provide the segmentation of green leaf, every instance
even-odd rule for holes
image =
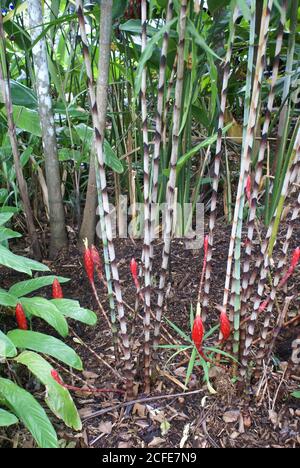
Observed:
[[[5,290],[0,290],[0,305],[6,307],[14,307],[17,305],[18,299],[18,298],[8,292],[4,291]]]
[[[26,349],[48,355],[78,370],[83,370],[82,361],[75,351],[60,340],[54,337],[40,333],[31,331],[13,330],[8,333],[8,337],[17,348]]]
[[[65,317],[73,319],[88,325],[92,326],[96,325],[97,321],[97,315],[93,312],[91,310],[87,309],[81,307],[78,301],[66,299],[54,299],[50,301],[56,306],[56,307]]]
[[[37,109],[38,105],[37,98],[35,94],[32,90],[21,83],[14,80],[10,80],[10,85],[12,100],[13,105],[25,107],[29,109]],[[0,90],[0,96],[1,102],[3,102],[2,93]]]
[[[13,217],[14,213],[8,212],[4,212],[0,213],[0,226],[3,226],[5,224]]]
[[[207,54],[219,60],[222,60],[207,44],[204,39],[201,35],[197,30],[194,24],[189,18],[188,21],[188,26],[187,28],[192,37],[198,46],[204,50]]]
[[[61,336],[66,337],[68,334],[68,325],[64,317],[54,304],[50,301],[40,297],[36,297],[32,298],[21,298],[20,302],[24,308],[25,312],[34,316],[41,318],[54,328]]]
[[[76,430],[81,430],[82,426],[80,418],[75,405],[69,391],[56,382],[51,375],[53,368],[44,358],[35,353],[29,351],[25,351],[14,360],[19,363],[24,365],[46,386],[46,393],[45,402],[56,416],[57,418],[62,419],[67,426]]]
[[[105,140],[104,143],[104,149],[105,161],[106,165],[112,169],[114,171],[119,174],[121,174],[125,171],[122,164],[115,154],[112,148],[107,140]]]
[[[216,142],[217,138],[217,133],[216,133],[211,136],[207,138],[203,141],[194,147],[186,153],[180,157],[177,163],[177,175],[181,171],[183,167],[190,159],[192,157],[201,149],[209,146]],[[224,127],[221,134],[225,135],[226,133],[232,125],[232,123],[230,123]]]
[[[165,318],[166,322],[180,335],[183,339],[189,342],[192,342],[191,338],[181,330],[178,326],[171,321],[169,319]]]
[[[185,382],[185,387],[187,388],[193,371],[195,364],[195,363],[197,356],[197,351],[195,347],[194,348],[188,365],[187,372]]]
[[[246,1],[247,0],[237,0],[237,3],[244,17],[247,21],[250,21],[251,19],[251,14],[250,9]]]
[[[142,73],[145,66],[147,62],[151,57],[158,42],[162,37],[166,31],[170,29],[175,23],[178,20],[175,17],[171,22],[167,23],[164,27],[160,28],[158,32],[148,41],[147,46],[142,55],[139,62],[136,73],[135,82],[135,95],[138,96],[141,88]]]
[[[113,0],[112,15],[113,20],[115,20],[121,16],[123,16],[124,13],[127,7],[128,1],[129,0]]]
[[[7,410],[0,409],[0,427],[8,427],[12,425],[14,425],[18,423],[18,420],[15,415],[12,414],[6,411]]]
[[[19,233],[12,230],[8,228],[2,227],[0,227],[0,243],[4,243],[3,242],[13,238],[18,238],[23,236]]]
[[[28,429],[36,441],[39,447],[44,448],[58,448],[58,440],[54,429],[44,410],[32,395],[8,379],[0,378],[0,397],[4,402],[5,406],[12,410]]]
[[[215,13],[218,10],[225,7],[229,4],[231,0],[207,0],[208,7],[211,14]]]
[[[28,258],[16,255],[11,252],[6,248],[0,244],[0,265],[2,265],[20,272],[25,273],[32,276],[32,270],[41,271],[49,271],[49,268],[41,263],[28,259]]]
[[[300,398],[300,391],[296,391],[292,393],[292,396],[295,398]]]
[[[39,115],[37,111],[28,109],[22,106],[13,106],[13,116],[15,123],[16,127],[31,134],[36,136],[41,137],[42,135],[40,124],[40,120]]]
[[[6,358],[12,358],[16,356],[17,355],[17,351],[12,341],[1,331],[0,332],[0,357],[1,359]]]
[[[106,139],[104,142],[104,152],[105,164],[120,175],[125,171],[121,162],[115,154],[111,146]],[[94,136],[94,130],[90,127],[83,123],[82,123],[75,126],[75,129],[81,141],[89,148],[91,147]]]
[[[71,281],[67,278],[54,276],[55,275],[49,275],[51,276],[46,276],[25,281],[20,282],[12,286],[9,291],[12,294],[18,297],[21,297],[31,293],[39,289],[53,284],[54,280],[57,279],[62,284]]]

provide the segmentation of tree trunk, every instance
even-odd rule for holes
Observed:
[[[104,28],[100,37],[99,48],[101,52],[101,56],[99,55],[98,71],[100,71],[97,83],[97,103],[98,109],[105,109],[105,112],[99,112],[99,126],[101,130],[101,134],[104,139],[105,133],[106,113],[108,97],[107,96],[107,91],[109,76],[108,77],[110,56],[107,50],[110,50],[111,38],[111,25],[112,21],[111,16],[112,15],[111,0],[101,2],[101,17],[105,19],[101,24],[102,29]],[[95,168],[95,156],[92,151],[90,162],[89,178],[82,224],[79,236],[79,245],[82,246],[82,241],[86,238],[93,243],[95,236],[96,220],[97,194]]]
[[[31,242],[31,248],[33,256],[39,261],[42,257],[38,237],[35,228],[32,210],[30,202],[27,185],[22,170],[16,134],[16,130],[13,118],[13,111],[9,80],[9,74],[6,66],[5,57],[5,44],[2,13],[0,11],[0,31],[2,63],[0,67],[0,73],[1,89],[6,109],[8,125],[8,132],[12,149],[14,164],[18,186],[20,191],[28,232]]]
[[[36,88],[38,99],[38,104],[42,133],[42,140],[45,159],[45,163],[46,177],[49,195],[50,225],[51,234],[50,249],[50,257],[54,258],[58,251],[67,245],[67,236],[65,222],[65,217],[61,189],[61,183],[58,158],[56,137],[50,90],[50,86],[46,47],[46,43],[43,37],[32,49],[33,58],[36,81]],[[30,33],[33,43],[43,31],[42,23],[43,23],[42,9],[40,0],[28,0],[28,9]]]
[[[86,201],[83,216],[81,227],[79,235],[79,247],[82,248],[84,239],[88,238],[89,245],[94,244],[95,237],[96,223],[96,214],[98,198],[97,197],[96,175],[95,168],[95,151],[93,147],[91,152],[89,174],[87,191],[86,196]]]

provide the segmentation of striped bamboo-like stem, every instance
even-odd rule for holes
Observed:
[[[171,247],[171,240],[173,227],[174,211],[174,200],[176,181],[176,169],[178,157],[179,143],[180,118],[181,114],[183,88],[184,72],[185,67],[184,58],[185,34],[186,29],[188,0],[181,0],[181,4],[179,22],[178,62],[177,65],[177,78],[175,90],[175,98],[173,118],[172,139],[172,147],[170,163],[170,174],[167,189],[167,200],[166,219],[164,233],[164,243],[158,297],[156,312],[156,321],[154,331],[154,347],[158,346],[164,298],[164,294]]]
[[[76,0],[76,11],[79,21],[80,32],[82,41],[84,59],[87,73],[89,94],[93,124],[95,133],[95,143],[98,162],[99,176],[102,199],[102,203],[104,214],[104,222],[107,239],[110,262],[115,292],[116,301],[121,331],[124,356],[128,396],[132,397],[133,379],[131,356],[131,352],[127,330],[124,307],[115,252],[113,241],[112,223],[111,221],[105,167],[103,145],[104,135],[101,134],[99,123],[99,117],[93,77],[91,61],[86,33],[82,0]]]
[[[248,177],[250,169],[252,151],[254,139],[254,133],[256,124],[258,107],[264,68],[269,24],[273,0],[264,0],[264,6],[262,15],[260,35],[257,56],[257,61],[253,87],[249,118],[241,162],[240,176],[239,181],[236,201],[229,249],[225,284],[223,302],[223,307],[226,311],[229,299],[234,249],[236,241],[236,237],[238,230],[239,218],[245,199],[244,192],[245,182]]]
[[[237,236],[234,254],[235,258],[234,267],[232,288],[230,300],[229,320],[231,321],[233,330],[232,339],[232,351],[236,358],[238,358],[239,347],[240,343],[240,330],[241,288],[241,243],[243,220],[243,212],[244,206],[241,204],[238,217]],[[243,154],[245,146],[250,110],[251,104],[253,76],[254,70],[255,29],[256,21],[256,4],[255,0],[251,0],[251,12],[249,38],[247,69],[246,80],[244,103],[243,128],[243,132],[242,149],[241,154]],[[227,347],[230,351],[230,343],[228,340]],[[236,372],[236,366],[234,366],[234,372]]]
[[[275,301],[282,274],[287,263],[287,259],[289,246],[292,236],[294,229],[295,222],[298,218],[300,210],[300,193],[299,195],[296,204],[293,210],[292,215],[290,220],[285,238],[285,241],[282,248],[275,275],[273,281],[273,285],[268,302],[268,306],[266,311],[264,315],[264,322],[263,327],[261,331],[261,337],[259,345],[259,350],[257,356],[257,365],[260,366],[264,357],[265,353],[267,337],[271,319],[272,315],[273,308]],[[297,170],[293,172],[295,178],[300,172],[300,156],[296,166]],[[291,179],[291,183],[293,183],[293,179]],[[300,149],[298,154],[300,155]]]
[[[235,28],[239,9],[235,7],[232,17],[232,23],[229,36],[226,55],[224,65],[223,81],[222,85],[220,109],[218,124],[218,135],[216,145],[216,152],[214,162],[214,169],[211,203],[209,225],[209,244],[207,260],[207,266],[205,276],[203,295],[202,320],[204,324],[206,320],[209,301],[210,285],[212,269],[212,261],[214,238],[214,232],[216,221],[216,215],[218,191],[222,150],[222,133],[224,125],[224,117],[226,108],[228,85],[230,74],[230,66],[235,35]]]
[[[152,239],[156,238],[155,237],[156,205],[158,200],[158,186],[159,174],[160,154],[162,137],[163,117],[163,111],[165,88],[167,57],[170,30],[166,30],[164,34],[161,53],[158,87],[158,93],[156,115],[155,137],[154,142],[153,167],[152,172],[152,178],[151,201],[152,205],[151,210],[151,233]],[[167,25],[172,20],[174,7],[173,0],[169,0],[167,9],[166,20]],[[150,267],[152,270],[153,252],[153,245],[152,243],[150,253]]]
[[[272,337],[271,341],[268,347],[266,359],[266,365],[268,365],[271,357],[271,354],[275,346],[278,337],[281,331],[287,315],[292,298],[292,296],[285,298],[285,303],[283,308],[279,315],[274,331],[273,329]]]
[[[151,277],[150,260],[151,238],[151,225],[150,202],[150,155],[148,133],[147,104],[146,96],[147,86],[147,69],[145,65],[142,72],[141,91],[142,130],[143,138],[144,168],[144,242],[143,251],[145,284],[144,295],[144,307],[145,311],[144,320],[144,331],[145,335],[144,352],[145,356],[144,369],[145,393],[150,393],[150,364],[151,360],[150,349],[150,333],[151,311]],[[142,40],[141,50],[142,54],[146,50],[147,44],[147,0],[142,0],[141,5]]]
[[[163,113],[162,126],[162,136],[163,148],[165,149],[167,141],[167,118],[171,105],[171,97],[172,91],[174,84],[176,75],[178,59],[178,54],[176,54],[173,65],[170,78],[168,84],[166,95],[165,104]]]
[[[247,368],[249,352],[254,338],[255,328],[264,291],[268,276],[269,266],[268,246],[271,237],[276,216],[276,212],[275,212],[262,245],[260,255],[256,263],[254,272],[250,279],[250,283],[254,282],[255,280],[256,271],[261,267],[260,276],[257,289],[257,293],[254,300],[254,304],[248,325],[247,332],[241,362],[242,365],[240,371],[242,377],[245,376]],[[284,184],[282,190],[282,197],[286,197],[288,188],[296,179],[298,171],[300,144],[300,130],[299,128],[294,147],[295,153],[295,158],[293,163],[286,175]]]
[[[256,167],[252,194],[251,192],[250,210],[248,224],[248,228],[245,253],[245,260],[243,264],[242,289],[241,320],[243,319],[247,313],[247,302],[252,293],[252,287],[249,283],[250,275],[250,268],[252,256],[253,242],[257,205],[258,201],[259,189],[261,183],[268,136],[275,95],[275,86],[277,82],[280,59],[280,55],[282,46],[285,21],[288,1],[284,0],[282,7],[281,14],[276,43],[275,55],[270,88],[262,133],[257,164]],[[244,333],[245,329],[244,326],[241,335],[241,342],[243,342],[245,335]]]

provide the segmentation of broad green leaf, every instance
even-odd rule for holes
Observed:
[[[119,173],[117,174],[122,174],[124,171],[123,166],[121,162],[117,157],[114,152],[109,143],[106,139],[104,142],[104,147],[105,161],[106,165],[112,169],[113,171]]]
[[[91,310],[87,309],[81,307],[78,301],[66,299],[54,299],[51,301],[56,307],[65,317],[93,326],[97,323],[97,315],[93,312]]]
[[[0,243],[4,243],[3,242],[13,238],[18,238],[23,236],[19,233],[7,228],[1,226],[0,229]]]
[[[292,393],[292,396],[295,398],[299,398],[300,400],[300,391],[296,391]]]
[[[14,360],[19,363],[24,365],[46,386],[46,395],[45,399],[46,403],[54,414],[60,419],[62,419],[67,426],[76,430],[80,430],[82,427],[81,421],[75,405],[69,391],[56,382],[51,375],[53,368],[44,358],[37,354],[29,351],[25,351]]]
[[[20,106],[30,109],[37,109],[38,104],[37,102],[37,98],[35,94],[32,90],[21,83],[14,80],[10,80],[10,84],[12,100],[13,105]],[[1,102],[3,102],[2,93],[0,89],[0,96]]]
[[[6,307],[14,307],[17,305],[18,299],[17,297],[3,290],[0,290],[0,305]]]
[[[17,352],[16,348],[11,340],[1,331],[0,332],[0,359],[7,358],[12,358],[16,356]]]
[[[29,393],[8,379],[0,378],[0,398],[9,409],[13,411],[16,415],[23,423],[31,433],[40,448],[58,448],[58,443],[57,436],[53,427],[44,410],[34,397]]]
[[[60,340],[49,335],[31,331],[13,330],[8,333],[8,337],[17,348],[26,349],[48,355],[78,370],[82,370],[83,368],[82,361],[75,351]]]
[[[22,106],[13,106],[13,115],[16,127],[33,135],[40,137],[42,136],[40,124],[40,120],[39,115],[37,111],[28,109]]]
[[[48,267],[42,263],[35,261],[26,257],[19,257],[21,258],[25,261],[24,262],[31,270],[36,271],[46,272],[49,271],[49,267]]]
[[[123,16],[124,13],[127,7],[128,1],[129,0],[113,0],[112,15],[113,20],[115,20],[121,16]]]
[[[21,297],[31,293],[39,289],[53,284],[54,280],[57,279],[62,284],[68,282],[69,280],[68,278],[53,276],[55,275],[49,275],[51,276],[46,276],[20,282],[12,286],[9,291],[12,294],[18,297]]]
[[[12,414],[5,410],[1,409],[0,410],[0,427],[10,427],[8,426],[14,425],[18,423],[18,420],[15,415]]]
[[[50,301],[40,297],[36,297],[32,298],[21,298],[20,301],[24,308],[25,312],[37,317],[41,318],[54,328],[61,336],[66,337],[68,334],[68,325],[64,317],[54,304]]]
[[[49,268],[41,263],[31,260],[25,257],[19,256],[14,254],[6,248],[0,244],[0,265],[2,265],[20,272],[25,273],[32,276],[32,270],[41,271],[49,271]]]
[[[3,226],[5,224],[13,217],[14,213],[8,212],[4,213],[0,213],[0,226]]]
[[[122,164],[115,154],[111,146],[106,139],[104,142],[104,153],[105,161],[106,165],[116,172],[120,174],[124,173],[124,169]],[[83,123],[82,123],[75,126],[75,129],[81,141],[90,148],[94,137],[94,132],[92,128]]]

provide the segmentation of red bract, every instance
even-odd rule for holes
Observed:
[[[252,186],[251,180],[251,176],[249,175],[247,179],[246,186],[245,190],[246,192],[247,199],[249,204],[251,203],[251,184]]]
[[[291,268],[295,269],[298,264],[300,260],[300,247],[297,247],[294,252],[291,263]]]
[[[62,299],[64,297],[63,294],[62,288],[57,278],[53,281],[52,288],[52,295],[53,299]]]
[[[223,340],[223,341],[227,341],[230,335],[231,331],[231,327],[229,319],[225,311],[226,310],[222,310],[220,316],[220,330],[222,334]]]
[[[261,303],[261,304],[259,308],[259,313],[262,313],[266,308],[269,304],[270,300],[269,298],[265,300]]]
[[[84,264],[86,273],[91,285],[94,285],[94,264],[92,255],[91,250],[87,246],[86,249],[84,253]]]
[[[94,265],[98,276],[101,282],[102,280],[103,282],[103,271],[101,258],[97,248],[93,245],[92,244],[90,251],[91,249],[91,253]]]
[[[192,339],[198,351],[201,350],[204,334],[204,328],[202,320],[200,316],[198,315],[197,315],[194,321],[192,333]]]
[[[207,257],[208,252],[209,240],[209,236],[207,235],[204,240],[204,257]]]
[[[52,377],[59,385],[64,386],[64,384],[61,378],[56,370],[52,369],[51,371],[51,375]]]
[[[18,328],[22,330],[28,330],[28,328],[26,316],[23,308],[21,304],[17,304],[15,312],[17,324],[18,324]]]
[[[130,264],[131,273],[134,280],[136,280],[138,277],[138,265],[135,259],[133,257]]]

